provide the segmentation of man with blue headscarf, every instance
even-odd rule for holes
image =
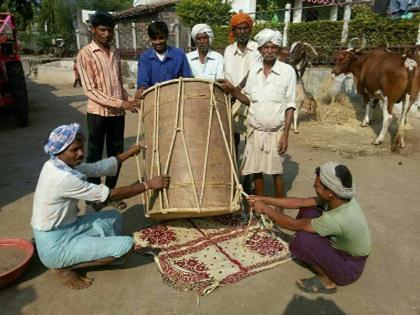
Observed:
[[[114,176],[124,161],[137,154],[143,147],[135,145],[128,150],[116,156],[93,163],[83,163],[84,151],[84,138],[80,131],[80,125],[76,123],[71,124],[59,126],[50,133],[48,141],[44,146],[44,150],[50,157],[41,170],[34,197],[33,210],[31,224],[33,228],[38,253],[42,263],[59,276],[64,285],[74,289],[81,289],[90,286],[93,279],[78,275],[74,270],[82,268],[111,264],[122,261],[131,253],[133,245],[133,237],[121,235],[122,225],[122,218],[120,213],[115,210],[89,213],[78,217],[79,210],[77,206],[79,200],[101,202],[125,199],[142,193],[149,189],[156,190],[169,186],[169,178],[165,176],[156,177],[145,182],[133,184],[129,186],[111,189],[103,184],[96,184],[88,182],[87,177]]]

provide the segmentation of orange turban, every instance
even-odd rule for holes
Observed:
[[[230,21],[230,25],[229,42],[232,43],[234,42],[234,31],[233,31],[235,27],[243,23],[247,23],[249,26],[252,32],[253,22],[252,18],[248,14],[240,12],[233,15]]]

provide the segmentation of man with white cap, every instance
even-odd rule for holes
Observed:
[[[317,197],[303,198],[274,198],[258,196],[250,196],[248,200],[251,207],[257,211],[267,215],[282,228],[297,232],[289,247],[292,254],[298,263],[314,272],[316,276],[311,278],[298,280],[297,285],[301,290],[310,293],[335,293],[338,285],[348,285],[359,279],[362,273],[368,256],[371,250],[371,238],[367,222],[363,212],[355,198],[355,186],[350,172],[346,166],[337,162],[329,161],[316,168],[314,186]],[[272,206],[293,209],[300,209],[295,219],[275,210]]]
[[[191,31],[191,37],[195,43],[197,48],[196,50],[187,54],[187,57],[193,76],[197,78],[212,80],[217,80],[223,78],[223,55],[211,50],[210,46],[214,38],[214,34],[210,26],[206,24],[196,24]]]
[[[80,131],[80,125],[76,123],[59,126],[50,133],[48,140],[43,149],[51,157],[43,166],[35,191],[31,224],[33,229],[38,254],[42,263],[53,271],[59,277],[63,284],[73,289],[82,289],[91,285],[93,279],[78,275],[74,270],[89,267],[112,264],[118,262],[118,258],[125,258],[131,253],[133,245],[133,237],[121,235],[122,225],[122,218],[120,213],[115,210],[105,211],[78,216],[79,210],[77,205],[79,200],[98,202],[118,200],[131,197],[144,192],[149,189],[157,190],[168,186],[170,179],[166,176],[159,176],[145,182],[133,184],[129,186],[116,188],[110,188],[103,184],[96,184],[88,182],[87,177],[113,176],[117,173],[123,161],[139,153],[142,147],[138,145],[134,145],[128,150],[116,156],[93,163],[82,163],[84,155],[84,138]]]
[[[242,175],[253,174],[256,194],[264,196],[264,185],[263,174],[271,174],[274,180],[276,197],[284,197],[283,180],[283,154],[287,151],[288,143],[288,136],[295,106],[296,74],[292,67],[278,60],[279,49],[282,45],[282,36],[280,32],[272,29],[264,29],[255,36],[262,57],[262,61],[254,63],[249,72],[244,89],[245,95],[240,91],[240,87],[235,87],[227,81],[222,82],[226,91],[242,103],[250,106],[248,117],[248,129],[242,169]]]

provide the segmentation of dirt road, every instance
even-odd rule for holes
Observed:
[[[414,129],[408,131],[410,140],[409,148],[400,154],[383,153],[379,155],[349,156],[343,157],[329,149],[303,141],[305,136],[319,131],[309,124],[302,124],[299,136],[290,135],[289,157],[285,163],[288,196],[313,195],[312,183],[314,176],[314,168],[323,161],[331,159],[343,161],[353,172],[357,187],[359,202],[364,209],[370,225],[373,241],[373,250],[361,279],[353,285],[339,288],[338,293],[332,296],[312,296],[300,292],[294,284],[297,279],[308,276],[308,272],[292,262],[287,263],[227,287],[222,287],[205,297],[201,298],[201,306],[197,305],[196,296],[190,292],[180,292],[166,286],[163,282],[156,266],[151,258],[134,255],[125,268],[107,268],[88,271],[88,275],[95,278],[93,287],[80,291],[73,291],[64,287],[35,258],[32,262],[29,271],[16,285],[0,291],[0,314],[162,314],[395,314],[420,314],[420,215],[418,197],[420,193],[420,120],[414,118],[411,122]],[[81,89],[47,86],[29,82],[29,93],[31,104],[29,128],[17,129],[11,116],[0,114],[0,142],[1,146],[0,187],[0,238],[13,237],[32,238],[30,220],[33,194],[41,167],[47,157],[41,149],[50,130],[59,124],[73,122],[80,122],[85,129],[85,98]],[[130,233],[146,223],[137,199],[132,197],[124,214],[125,224],[125,233]],[[119,185],[128,184],[136,180],[135,161],[126,161],[121,173]],[[126,147],[134,142],[138,116],[128,113],[126,123]],[[357,141],[367,142],[372,139],[352,137],[351,142],[357,145]],[[328,140],[328,128],[323,129]]]

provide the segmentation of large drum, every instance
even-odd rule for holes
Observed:
[[[237,176],[232,129],[231,108],[228,98],[219,85],[213,82],[202,80],[180,78],[175,80],[164,82],[146,90],[140,113],[140,127],[139,134],[148,147],[143,156],[143,163],[140,163],[141,177],[146,180],[158,175],[166,174],[170,176],[170,188],[159,191],[148,192],[145,202],[146,216],[155,219],[167,219],[211,216],[229,213],[240,210],[240,189]]]

